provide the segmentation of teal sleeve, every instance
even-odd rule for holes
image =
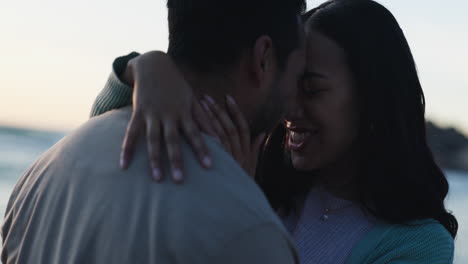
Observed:
[[[454,256],[454,240],[441,224],[429,224],[421,227],[412,232],[408,230],[399,234],[398,237],[394,237],[394,247],[386,256],[387,261],[382,261],[377,263],[396,264],[423,264],[427,263],[436,264],[452,264]],[[391,244],[387,241],[385,242]]]
[[[406,245],[401,247],[401,258],[395,256],[395,260],[387,263],[392,264],[421,264],[425,263],[438,264],[452,264],[454,256],[454,240],[445,228],[439,224],[432,224],[430,225],[426,225],[418,230],[417,234],[412,240],[408,241]]]
[[[118,76],[122,74],[126,67],[128,62],[133,58],[139,56],[139,53],[133,52],[125,56],[119,57],[114,60],[112,67],[112,72],[109,77],[105,85],[103,90],[98,95],[94,102],[91,110],[90,117],[92,117],[100,115],[111,110],[121,108],[132,104],[132,88],[121,81]]]
[[[409,222],[406,224],[394,224],[378,223],[376,228],[372,231],[354,248],[352,253],[346,263],[351,264],[429,264],[452,264],[454,257],[454,240],[448,231],[438,221],[431,219],[424,219]]]

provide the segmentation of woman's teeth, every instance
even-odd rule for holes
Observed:
[[[301,132],[291,131],[290,134],[291,142],[296,144],[300,144],[300,143],[304,142],[304,141],[307,137],[311,135],[311,132],[307,131],[308,132]]]

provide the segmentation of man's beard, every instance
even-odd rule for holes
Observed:
[[[268,133],[277,125],[284,113],[285,107],[285,100],[278,84],[278,80],[274,85],[274,86],[271,90],[271,92],[266,99],[264,104],[258,106],[256,113],[252,120],[250,124],[251,134],[252,139],[256,138],[257,136],[264,132]]]

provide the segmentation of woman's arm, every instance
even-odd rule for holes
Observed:
[[[152,169],[152,177],[158,181],[162,179],[160,164],[161,140],[165,143],[173,178],[177,182],[181,182],[183,178],[182,169],[182,161],[180,149],[181,133],[185,136],[197,155],[201,164],[207,168],[211,166],[211,159],[202,138],[200,129],[203,128],[206,133],[214,135],[205,114],[198,101],[194,98],[192,90],[167,54],[157,51],[153,51],[141,55],[134,53],[116,59],[113,65],[113,71],[104,89],[94,103],[91,116],[95,116],[111,110],[130,105],[133,99],[133,113],[129,123],[122,147],[121,160],[121,166],[124,170],[129,166],[137,141],[141,136],[146,135],[148,152]]]
[[[119,57],[113,61],[112,71],[104,87],[95,100],[91,110],[90,117],[98,116],[112,110],[121,108],[132,104],[132,96],[133,90],[130,85],[134,82],[128,82],[129,77],[130,78],[128,70],[126,73],[128,62],[141,54],[133,52],[125,56]],[[123,76],[125,72],[127,76]],[[126,81],[124,77],[126,77]]]
[[[371,256],[372,261],[363,261],[358,263],[381,264],[379,263],[394,264],[449,264],[453,263],[454,253],[454,240],[445,228],[441,224],[430,221],[432,222],[423,224],[415,222],[402,225],[395,225],[392,229],[379,244],[377,248],[372,249]],[[352,262],[347,263],[356,263]]]
[[[251,141],[249,129],[247,122],[238,108],[233,98],[227,95],[226,102],[228,112],[224,112],[209,96],[201,101],[194,97],[191,88],[170,58],[164,52],[154,51],[141,55],[134,53],[116,59],[113,64],[113,71],[104,89],[95,101],[91,115],[95,116],[131,104],[133,95],[134,110],[122,146],[121,167],[125,169],[129,166],[137,141],[142,135],[146,134],[148,151],[154,179],[160,181],[162,176],[160,172],[160,143],[164,141],[168,154],[174,180],[179,183],[182,179],[182,163],[180,151],[180,133],[184,134],[196,153],[202,165],[209,168],[211,161],[207,149],[202,139],[200,130],[218,138],[227,150],[250,175],[254,176],[258,152],[265,136],[262,135]]]

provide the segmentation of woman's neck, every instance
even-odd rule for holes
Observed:
[[[315,176],[316,178],[315,185],[323,187],[327,191],[333,195],[340,198],[348,200],[356,200],[358,196],[357,193],[357,184],[356,179],[358,172],[358,164],[357,155],[352,155],[351,153],[338,161],[318,171]]]

